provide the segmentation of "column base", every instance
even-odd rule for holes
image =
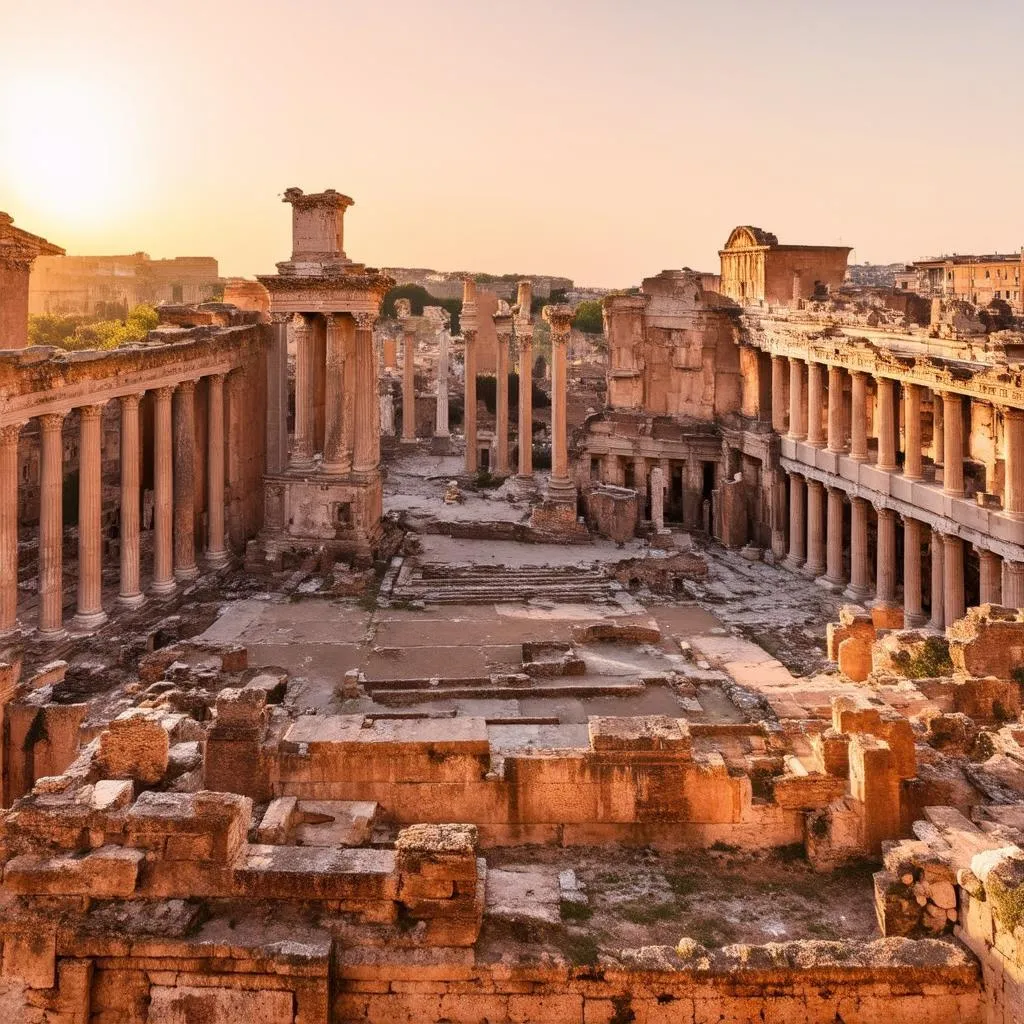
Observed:
[[[546,489],[545,496],[547,500],[559,503],[571,503],[575,505],[577,497],[576,488],[574,484],[568,479],[563,480],[549,479]]]
[[[789,433],[785,436],[789,439],[793,441],[802,442],[806,441],[806,434],[798,434]]]
[[[930,620],[922,613],[910,613],[904,612],[904,628],[920,628],[926,626]]]
[[[818,577],[815,581],[816,585],[827,591],[836,594],[842,593],[848,582],[844,579],[833,579],[826,574]]]
[[[400,444],[413,444],[417,443],[418,438],[414,437],[409,437],[403,436],[400,440]]]
[[[166,596],[174,593],[177,588],[177,582],[173,579],[158,582],[154,581],[151,585],[150,590],[153,595],[160,596]]]
[[[812,579],[816,579],[825,573],[827,567],[824,563],[812,564],[808,562],[804,565],[800,571],[802,574]]]
[[[14,624],[6,628],[0,629],[0,640],[7,640],[18,636],[23,632],[20,624],[16,619]]]
[[[193,580],[199,577],[200,571],[197,565],[194,564],[190,566],[175,568],[174,573],[176,581],[187,582]]]
[[[848,454],[848,449],[846,446],[838,447],[829,446],[825,447],[829,453],[840,456]]]
[[[948,497],[955,498],[965,498],[965,490],[961,489],[953,490],[943,488],[943,494]]]
[[[344,476],[351,472],[352,468],[351,463],[337,462],[325,462],[320,463],[319,472],[321,475],[334,476]]]
[[[145,595],[140,592],[133,594],[119,594],[116,600],[119,606],[126,609],[135,609],[142,606],[146,600]]]
[[[288,461],[288,471],[305,472],[311,471],[314,467],[314,461],[312,457],[307,458],[293,458]]]
[[[40,639],[48,641],[54,641],[63,639],[67,637],[68,633],[67,629],[62,626],[54,628],[47,628],[37,627],[37,635]]]
[[[107,621],[108,617],[106,612],[102,611],[88,613],[79,613],[74,616],[71,624],[74,629],[81,630],[92,630],[99,627]]]
[[[212,568],[217,569],[224,567],[230,562],[230,556],[225,549],[220,551],[208,551],[205,556],[206,564]]]
[[[872,592],[870,588],[850,585],[843,593],[843,596],[858,604],[866,605],[871,596]]]
[[[795,557],[791,555],[785,558],[781,563],[782,567],[790,571],[798,573],[802,572],[803,568],[806,563],[805,559]]]
[[[869,462],[869,457],[867,453],[861,454],[855,454],[851,453],[849,456],[852,461],[859,463],[865,463]]]

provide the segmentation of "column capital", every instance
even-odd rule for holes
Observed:
[[[221,372],[208,375],[206,379],[210,382],[216,385],[223,386],[229,374]]]
[[[106,403],[93,403],[88,405],[78,407],[79,418],[83,420],[90,419],[99,419],[101,416]]]
[[[164,386],[154,390],[154,394],[158,400],[169,401],[173,396],[175,390],[175,386]]]
[[[59,413],[48,413],[40,415],[38,418],[41,428],[46,431],[56,431],[61,429],[66,413],[61,412]]]
[[[290,312],[270,312],[271,323],[276,325],[289,323],[293,318],[294,314]]]
[[[1024,409],[1016,407],[1006,406],[996,406],[999,410],[1005,419],[1017,422],[1024,421]]]
[[[476,341],[477,331],[476,327],[462,327],[462,334],[464,345],[471,346]]]
[[[351,314],[354,321],[357,331],[372,331],[377,321],[378,317],[377,313],[373,312],[356,312]]]
[[[144,391],[139,393],[129,393],[118,397],[122,408],[134,409],[137,410],[144,395]]]
[[[190,395],[194,394],[196,387],[196,380],[192,379],[180,381],[175,390],[182,395]]]
[[[324,317],[326,324],[328,330],[336,330],[342,328],[344,323],[344,318],[349,314],[334,312],[336,313],[325,313]]]
[[[10,423],[0,427],[0,444],[7,445],[14,443],[16,444],[19,438],[21,430],[24,425],[23,420],[22,422]]]

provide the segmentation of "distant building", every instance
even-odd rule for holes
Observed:
[[[864,263],[849,265],[847,272],[847,283],[857,287],[880,288],[892,288],[897,287],[896,282],[898,276],[906,271],[906,267],[903,263],[887,264],[877,264]]]
[[[1024,248],[1018,254],[962,255],[946,256],[914,262],[899,279],[897,287],[914,291],[923,296],[962,299],[977,305],[987,305],[994,300],[1005,300],[1016,313],[1024,312],[1021,285],[1021,273],[1024,262]]]

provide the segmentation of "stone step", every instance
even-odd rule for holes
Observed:
[[[572,683],[561,686],[549,685],[516,688],[487,686],[475,687],[439,687],[427,689],[385,690],[370,690],[370,695],[374,702],[386,706],[403,706],[430,701],[480,699],[536,698],[540,697],[557,698],[605,696],[623,697],[640,695],[645,689],[644,683],[603,683],[591,685]]]

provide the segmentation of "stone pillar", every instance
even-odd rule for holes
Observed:
[[[172,425],[172,403],[173,387],[163,387],[154,392],[154,510],[153,571],[152,592],[159,595],[169,594],[176,588],[173,570],[173,454]]]
[[[878,454],[877,469],[893,472],[897,468],[895,406],[895,381],[883,377],[877,379],[876,403],[878,415]]]
[[[383,338],[382,351],[382,355],[383,365],[385,370],[397,369],[397,350],[398,348],[396,339],[389,335]]]
[[[376,405],[377,392],[375,367],[373,353],[373,328],[377,318],[375,313],[354,313],[353,317],[355,324],[355,370],[353,382],[354,394],[351,389],[346,397],[354,409],[354,439],[352,468],[355,473],[372,474],[378,471],[380,463],[379,417]]]
[[[921,479],[923,475],[923,459],[921,421],[921,386],[909,383],[904,385],[905,407],[905,448],[904,477],[914,480]]]
[[[22,424],[16,423],[0,427],[0,636],[8,635],[17,629],[18,582],[18,491],[19,485],[18,440]],[[0,736],[0,751],[4,745]]]
[[[464,350],[464,415],[465,461],[466,472],[472,474],[478,471],[477,411],[476,329],[463,328]]]
[[[963,448],[964,438],[963,411],[961,395],[946,392],[943,396],[944,414],[944,462],[943,489],[946,494],[959,497],[965,494],[964,481]],[[952,621],[947,613],[947,625]]]
[[[446,443],[449,438],[449,395],[448,391],[449,359],[449,333],[447,327],[442,326],[439,334],[436,391],[436,407],[434,436],[441,439]]]
[[[79,408],[80,439],[79,443],[78,556],[77,603],[73,625],[80,629],[92,629],[102,624],[107,617],[102,607],[102,406],[94,404]]]
[[[288,462],[287,414],[288,408],[288,324],[292,314],[272,313],[271,338],[267,353],[267,381],[268,387],[267,410],[267,443],[266,466],[268,474],[278,474],[284,471]]]
[[[963,548],[962,538],[947,534],[943,539],[944,563],[944,606],[947,627],[965,615]]]
[[[331,475],[347,474],[352,469],[352,437],[350,432],[346,432],[346,412],[352,401],[352,375],[354,371],[352,356],[351,334],[353,329],[351,318],[344,314],[330,314],[326,316],[325,395],[325,433],[323,457],[321,471]]]
[[[663,471],[659,464],[651,470],[650,477],[651,521],[656,532],[661,533],[664,529],[664,511],[665,477]]]
[[[225,464],[224,412],[224,374],[214,374],[207,379],[208,395],[207,437],[208,441],[207,468],[207,518],[208,534],[206,558],[211,566],[216,568],[227,564],[228,556],[225,544],[224,494]]]
[[[892,509],[882,508],[877,511],[876,578],[876,590],[875,605],[886,608],[896,607],[896,527],[897,515]]]
[[[826,532],[825,524],[826,508],[825,486],[820,482],[815,480],[807,480],[807,560],[804,571],[811,579],[823,575],[827,569]]]
[[[915,628],[925,624],[926,619],[923,613],[921,566],[921,552],[923,536],[923,523],[911,517],[904,517],[904,628]]]
[[[829,451],[838,453],[845,451],[847,446],[844,428],[843,387],[843,371],[841,367],[831,365],[828,372],[829,376],[828,391],[828,433],[827,446]]]
[[[846,592],[846,596],[859,603],[864,602],[871,596],[868,543],[868,502],[863,498],[851,497],[851,580]]]
[[[788,411],[786,403],[786,382],[788,369],[786,357],[774,354],[771,358],[772,374],[772,426],[774,431],[780,435],[786,433],[788,425]]]
[[[943,535],[937,530],[933,528],[931,534],[930,554],[931,560],[931,575],[930,588],[931,610],[930,624],[932,628],[942,631],[946,624],[944,594],[944,554]]]
[[[389,378],[379,380],[378,388],[380,415],[380,431],[382,436],[390,437],[394,435],[394,402]]]
[[[867,434],[867,375],[861,371],[854,371],[851,375],[851,439],[850,456],[854,461],[866,462],[868,457]]]
[[[1024,562],[1012,562],[1004,559],[1002,570],[1002,601],[1005,606],[1019,609],[1024,608]]]
[[[568,457],[567,396],[567,348],[574,316],[573,308],[566,305],[545,306],[545,315],[551,327],[552,433],[552,467],[547,494],[549,500],[575,503],[576,492],[569,475]]]
[[[634,488],[637,493],[637,524],[641,523],[645,518],[647,499],[649,489],[646,458],[642,456],[634,456],[633,463],[633,472]]]
[[[1003,409],[1005,442],[1005,486],[1003,507],[1006,514],[1016,519],[1024,519],[1024,410],[1016,408]]]
[[[304,315],[297,315],[288,323],[294,342],[296,360],[294,434],[290,467],[297,470],[306,470],[312,467],[315,447],[316,409],[316,346],[312,320]]]
[[[120,579],[118,603],[125,607],[136,608],[145,601],[140,585],[140,537],[141,439],[139,417],[141,394],[131,394],[120,397]]]
[[[505,476],[509,471],[509,422],[508,377],[509,346],[512,330],[512,318],[510,314],[495,314],[493,318],[497,339],[496,374],[496,414],[495,429],[496,473]]]
[[[517,333],[519,344],[519,475],[523,478],[532,478],[533,472],[532,452],[533,420],[532,392],[533,374],[532,337],[533,330],[530,315],[531,294],[529,282],[521,282],[519,288],[519,315],[517,319]]]
[[[944,464],[944,405],[941,393],[932,391],[933,430],[931,452],[933,462],[936,467]]]
[[[415,443],[416,437],[415,360],[415,326],[407,319],[403,323],[403,351],[404,355],[403,370],[403,424],[401,442],[406,443]]]
[[[41,442],[40,461],[39,578],[38,586],[39,602],[39,633],[49,637],[63,635],[63,441],[62,434],[64,414],[46,414],[39,417]]]
[[[789,436],[794,439],[802,440],[807,437],[806,418],[806,404],[804,399],[803,376],[803,361],[797,358],[789,357],[790,379],[790,401]]]
[[[789,473],[790,487],[790,524],[789,553],[785,563],[787,567],[796,570],[801,568],[806,560],[806,532],[804,479],[801,475],[794,473]]]
[[[807,372],[808,376],[807,393],[807,442],[816,447],[825,447],[825,438],[823,428],[824,394],[824,380],[825,366],[820,363],[809,361]]]
[[[843,565],[844,543],[843,517],[844,509],[844,491],[831,487],[828,491],[827,506],[827,533],[825,582],[831,589],[839,591],[847,584]]]
[[[980,549],[978,553],[979,561],[980,595],[980,604],[1002,604],[1002,560],[999,555],[991,551]]]
[[[175,391],[173,436],[174,456],[173,481],[174,509],[174,576],[181,581],[193,579],[199,574],[195,554],[195,380],[188,380],[180,383]]]

